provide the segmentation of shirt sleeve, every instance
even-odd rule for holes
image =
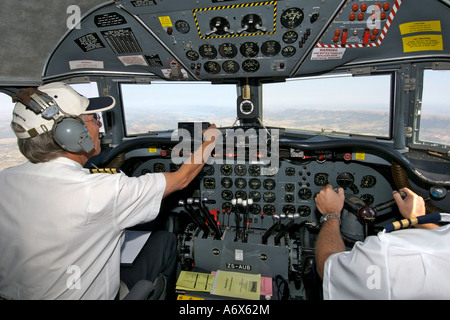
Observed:
[[[166,181],[163,173],[151,173],[143,175],[139,177],[129,177],[122,173],[120,174],[106,174],[94,177],[89,193],[89,209],[92,223],[101,216],[107,217],[117,230],[122,230],[136,225],[154,220],[160,211],[161,203],[166,185]]]
[[[352,250],[331,255],[325,262],[323,282],[323,291],[324,299],[389,299],[389,282],[387,277],[386,266],[385,249],[378,237],[374,236],[366,238],[365,242],[356,242]]]
[[[122,176],[119,183],[115,217],[119,228],[123,230],[123,229],[154,220],[160,212],[161,204],[166,185],[166,181],[164,175],[161,173],[154,173],[140,176],[141,177],[134,177]]]

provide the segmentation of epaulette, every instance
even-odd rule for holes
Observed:
[[[93,169],[89,169],[91,174],[101,173],[116,174],[121,172],[121,170],[116,168],[91,168]]]

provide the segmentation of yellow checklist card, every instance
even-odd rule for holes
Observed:
[[[200,291],[205,292],[210,292],[212,288],[215,276],[216,275],[206,273],[202,273],[186,271],[181,271],[176,284],[176,289],[179,290]]]
[[[249,274],[236,272],[232,272],[219,270],[216,274],[216,276],[213,287],[210,294],[225,296],[244,299],[255,300],[259,300],[260,298],[261,274]]]

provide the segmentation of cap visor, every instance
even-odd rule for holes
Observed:
[[[90,102],[87,108],[83,114],[106,111],[112,109],[115,105],[115,100],[113,97],[109,96],[105,96],[105,97],[94,98],[90,98],[89,100]]]

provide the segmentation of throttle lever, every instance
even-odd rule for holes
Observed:
[[[367,223],[373,222],[376,218],[379,211],[386,209],[392,206],[396,203],[395,199],[390,200],[386,202],[375,206],[376,207],[372,207],[365,205],[359,205],[346,198],[345,198],[344,202],[357,216],[360,221]],[[404,191],[399,191],[400,195],[401,195],[402,199],[405,199],[407,195]]]

